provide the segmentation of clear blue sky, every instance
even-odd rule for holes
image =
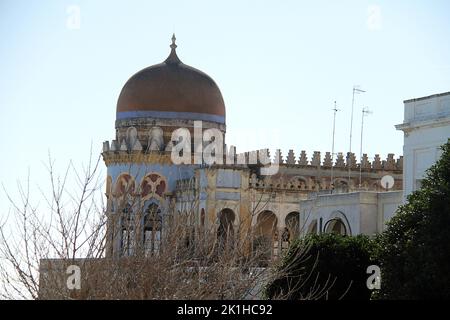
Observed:
[[[371,157],[375,154],[402,153],[403,134],[395,130],[394,125],[403,122],[403,100],[443,92],[450,91],[450,3],[446,1],[216,1],[50,1],[0,0],[0,147],[1,153],[0,180],[9,189],[14,188],[16,179],[24,179],[30,167],[33,182],[44,177],[42,164],[50,150],[61,166],[72,160],[86,163],[91,143],[100,152],[102,141],[113,139],[116,102],[122,86],[130,76],[142,68],[162,61],[168,56],[171,33],[176,32],[179,56],[183,62],[206,72],[215,80],[221,89],[227,109],[228,143],[236,144],[239,151],[261,147],[281,148],[286,155],[288,149],[326,152],[331,150],[332,110],[335,99],[341,110],[337,117],[336,150],[347,152],[352,92],[353,84],[358,84],[368,92],[356,98],[353,150],[359,153],[361,106],[368,106],[374,113],[366,119],[364,151]],[[79,29],[71,23],[74,12],[73,5],[81,11]]]

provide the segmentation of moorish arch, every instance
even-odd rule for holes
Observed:
[[[326,233],[331,233],[341,235],[347,235],[347,230],[344,224],[341,219],[337,218],[336,218],[329,220],[326,225],[325,230]]]
[[[148,205],[144,211],[143,228],[143,243],[145,255],[150,255],[157,254],[159,251],[161,242],[162,224],[162,217],[161,210],[158,204],[153,202]]]
[[[136,187],[135,183],[135,179],[128,173],[123,173],[118,176],[118,177],[114,186],[114,189],[113,196],[117,198],[120,198],[126,195],[131,196],[133,196],[135,192]]]
[[[133,213],[133,208],[131,203],[126,203],[121,210],[120,215],[120,241],[121,255],[126,256],[133,255],[136,245],[136,238],[135,229],[136,231],[135,221]]]
[[[323,228],[325,233],[332,233],[351,236],[352,234],[351,228],[347,218],[345,214],[343,212],[339,211],[334,211],[331,215],[327,222],[325,223]]]
[[[278,255],[278,232],[277,228],[278,224],[278,220],[276,216],[273,212],[269,210],[265,210],[258,214],[256,223],[254,245],[254,249],[261,252],[267,258]]]
[[[286,227],[288,230],[290,238],[296,238],[299,236],[300,230],[300,213],[296,211],[293,211],[288,214],[285,219],[285,223]]]

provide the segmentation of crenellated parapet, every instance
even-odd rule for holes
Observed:
[[[108,165],[115,164],[169,164],[167,165],[173,164],[171,157],[171,153],[163,151],[151,151],[147,152],[141,151],[124,151],[126,150],[113,151],[109,150],[102,153],[103,159],[107,167]]]
[[[332,156],[331,152],[325,152],[323,157],[321,151],[315,151],[309,155],[303,149],[297,157],[292,148],[285,157],[279,148],[276,150],[273,156],[271,156],[269,149],[264,149],[241,153],[236,154],[236,148],[232,146],[228,148],[225,145],[223,155],[223,160],[221,164],[234,165],[271,165],[275,164],[280,166],[304,168],[315,168],[344,170],[371,171],[393,171],[401,172],[403,169],[403,155],[396,158],[393,153],[389,153],[386,159],[382,159],[378,153],[371,160],[367,154],[363,154],[362,159],[358,160],[355,154],[349,152],[346,154],[339,152]],[[127,136],[121,141],[115,140],[103,142],[103,155],[104,159],[107,164],[115,162],[120,163],[130,162],[137,163],[171,163],[171,154],[173,146],[176,145],[176,141],[170,141],[165,146],[161,139],[161,132],[153,128],[151,138],[147,145],[143,147],[142,143],[138,139],[135,131],[131,130]],[[196,157],[202,159],[201,151]],[[194,155],[192,152],[192,163],[194,163]]]
[[[314,151],[310,156],[303,149],[297,158],[292,148],[288,153],[287,156],[283,156],[282,151],[278,148],[272,158],[268,149],[261,149],[261,150],[242,153],[238,155],[238,159],[246,159],[248,164],[256,164],[260,165],[271,164],[278,164],[283,166],[296,167],[319,167],[324,169],[328,168],[343,169],[360,170],[361,167],[362,170],[391,171],[403,171],[403,155],[396,158],[393,153],[389,153],[386,159],[382,160],[379,154],[376,154],[371,161],[367,154],[363,154],[362,158],[359,162],[354,153],[349,153],[345,154],[341,152],[337,153],[333,160],[330,152],[325,152],[323,159],[320,151]],[[261,159],[270,159],[270,161],[264,161]]]
[[[364,153],[360,162],[356,161],[355,153],[337,153],[333,159],[330,152],[326,152],[322,159],[320,151],[316,151],[309,155],[303,149],[297,158],[293,150],[289,150],[288,155],[284,158],[280,150],[276,150],[271,162],[280,165],[277,173],[273,175],[263,175],[257,170],[252,173],[249,179],[249,188],[261,190],[273,190],[285,192],[292,192],[306,195],[311,193],[334,192],[346,192],[358,190],[373,191],[386,191],[381,184],[382,176],[389,175],[394,178],[395,183],[391,190],[402,190],[403,156],[395,158],[394,154],[389,154],[383,161],[378,153],[371,159]],[[261,154],[267,154],[268,150],[261,150]]]

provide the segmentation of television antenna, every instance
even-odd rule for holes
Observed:
[[[349,144],[349,151],[348,158],[347,160],[350,165],[349,158],[352,151],[352,138],[353,122],[354,106],[355,98],[355,94],[359,94],[367,92],[363,90],[361,90],[359,85],[354,85],[353,88],[352,100],[351,115],[350,131]],[[351,167],[349,164],[348,169],[348,181],[350,187],[351,170]]]
[[[331,163],[331,185],[330,183],[331,189],[331,193],[333,192],[334,186],[334,174],[333,170],[334,164],[334,160],[335,150],[334,152],[335,144],[335,131],[336,115],[338,111],[340,111],[337,107],[336,101],[334,101],[334,107],[332,110],[334,111],[333,118],[333,125],[332,140],[332,144]]]
[[[359,188],[363,187],[362,186],[362,163],[363,145],[363,137],[364,121],[364,117],[368,115],[374,113],[365,107],[363,107],[362,112],[361,125],[361,129],[360,148],[360,164],[359,183]]]

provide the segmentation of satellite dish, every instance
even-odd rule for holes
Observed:
[[[387,190],[391,189],[394,185],[394,181],[395,182],[393,177],[389,175],[386,175],[382,177],[380,182],[382,187]]]

